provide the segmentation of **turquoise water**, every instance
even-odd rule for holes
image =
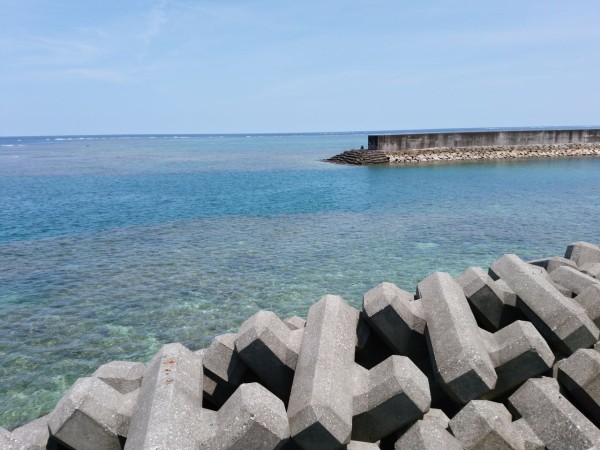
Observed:
[[[404,167],[345,167],[319,162],[339,151],[368,143],[366,133],[343,134],[115,137],[67,138],[0,138],[0,416],[0,426],[10,428],[48,412],[77,377],[89,375],[101,364],[117,358],[145,361],[164,343],[178,341],[193,349],[207,346],[215,335],[236,330],[241,322],[259,309],[271,309],[282,316],[305,315],[309,306],[327,292],[341,295],[358,308],[364,292],[385,279],[409,290],[434,270],[444,270],[456,275],[470,265],[486,266],[503,253],[514,252],[525,258],[562,254],[567,244],[578,239],[600,243],[600,159],[558,159]]]

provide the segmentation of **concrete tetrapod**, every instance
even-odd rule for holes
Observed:
[[[165,344],[147,365],[140,391],[140,397],[132,419],[128,437],[125,446],[126,450],[184,449],[195,448],[214,434],[214,424],[216,413],[202,409],[202,358],[179,343]]]
[[[574,298],[574,301],[580,305],[585,311],[588,316],[594,323],[598,327],[600,327],[600,284],[594,284],[596,285],[591,285]]]
[[[565,258],[572,260],[580,267],[581,267],[587,264],[600,263],[600,247],[590,243],[580,241],[570,244],[567,248],[565,254]]]
[[[437,422],[424,420],[419,420],[395,443],[394,450],[461,450],[464,448],[459,441]]]
[[[415,300],[413,295],[388,282],[383,282],[365,294],[363,300],[363,309],[365,318],[371,327],[395,353],[418,359],[423,358],[427,352],[426,342],[424,334],[426,323],[422,306],[420,300]]]
[[[120,437],[127,437],[132,413],[137,397],[137,390],[125,396],[97,378],[89,377],[78,379],[58,403],[48,419],[48,427],[51,434],[62,443],[79,450],[94,450],[100,448],[108,450],[121,450]]]
[[[234,333],[229,333],[215,337],[202,357],[204,369],[204,383],[203,385],[205,398],[217,408],[221,407],[233,393],[241,383],[247,370],[247,366],[240,358],[235,347],[235,341],[238,335]]]
[[[50,448],[48,444],[50,436],[48,425],[50,415],[46,415],[24,425],[12,431],[12,436],[19,441],[24,443],[28,450],[45,450]]]
[[[0,427],[0,449],[7,450],[28,450],[27,446],[22,442],[16,439],[9,431],[5,429]]]
[[[473,399],[478,398],[495,388],[497,376],[490,358],[483,344],[479,329],[462,290],[458,284],[449,274],[437,272],[430,276],[418,284],[417,290],[418,296],[422,298],[427,324],[427,336],[430,353],[436,376],[446,391],[456,402],[464,404]]]
[[[303,334],[304,328],[292,330],[275,314],[269,311],[259,311],[242,324],[235,340],[235,345],[238,355],[245,363],[260,379],[264,385],[286,403],[289,397]]]
[[[529,264],[544,268],[548,273],[550,273],[559,267],[563,266],[567,266],[572,267],[576,269],[578,268],[577,264],[573,261],[567,258],[554,256],[555,257],[551,257],[529,261],[526,262]]]
[[[490,449],[525,450],[525,442],[518,429],[512,424],[512,416],[503,404],[484,400],[472,400],[450,420],[450,428],[453,434],[461,443],[465,449],[483,450]]]
[[[99,367],[91,376],[98,378],[122,394],[126,394],[140,388],[143,376],[146,366],[142,363],[137,362],[113,361]]]
[[[288,420],[284,404],[280,399],[258,383],[241,384],[233,395],[228,399],[218,412],[217,424],[218,431],[206,446],[207,449],[216,450],[272,450],[277,448],[290,436]]]
[[[588,415],[597,426],[600,426],[600,353],[592,349],[580,349],[568,358],[561,361],[557,364],[557,379],[569,391],[583,411],[587,412]]]
[[[484,395],[484,398],[493,399],[517,387],[528,379],[542,374],[552,367],[555,357],[545,340],[531,323],[523,321],[516,321],[493,334],[480,330],[486,348],[494,366],[498,379],[494,390]]]
[[[479,324],[488,331],[496,331],[522,317],[522,313],[516,308],[516,295],[505,284],[492,280],[490,276],[482,269],[478,267],[471,267],[466,270],[458,277],[457,281],[464,293]]]
[[[587,315],[581,306],[564,296],[547,280],[533,271],[531,266],[520,259],[517,255],[509,254],[502,257],[492,264],[490,271],[491,278],[502,278],[518,296],[517,305],[549,343],[562,353],[569,355],[578,349],[592,346],[599,339],[600,331]]]
[[[369,371],[357,365],[354,366],[353,402],[352,439],[360,441],[375,442],[422,417],[429,409],[431,402],[431,397],[427,378],[408,357],[393,355]]]
[[[531,429],[541,440],[548,450],[565,450],[569,449],[576,450],[586,450],[600,442],[600,430],[567,400],[560,394],[558,382],[551,378],[532,378],[522,385],[509,399],[509,407],[525,420]]]
[[[339,296],[327,295],[309,308],[308,316],[295,374],[288,408],[291,436],[301,447],[308,450],[333,449],[350,442],[353,410],[352,380],[358,312],[352,308]]]
[[[596,285],[600,286],[600,281],[572,267],[563,266],[553,271],[550,275],[553,280],[557,283],[574,293],[579,294],[590,286]]]

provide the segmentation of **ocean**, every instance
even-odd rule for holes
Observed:
[[[340,295],[359,309],[364,292],[385,280],[413,292],[417,282],[436,270],[458,275],[469,266],[487,266],[504,253],[516,253],[524,259],[563,254],[568,243],[580,240],[600,243],[600,158],[528,160],[401,167],[353,167],[328,164],[320,161],[344,150],[367,145],[367,132],[251,135],[191,135],[31,137],[0,137],[0,412],[0,426],[11,428],[48,413],[77,377],[89,376],[99,365],[114,360],[146,361],[166,342],[180,342],[194,350],[206,347],[217,334],[235,331],[244,320],[260,309],[272,310],[281,316],[306,315],[309,306],[327,293]]]

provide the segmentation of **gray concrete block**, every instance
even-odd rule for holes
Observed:
[[[526,264],[531,271],[531,272],[545,279],[549,283],[557,290],[566,297],[569,298],[573,298],[573,293],[568,289],[555,282],[547,271],[541,267],[530,264]]]
[[[512,423],[512,416],[503,404],[484,400],[473,400],[454,416],[450,422],[450,428],[453,434],[461,443],[465,449],[475,449],[480,450],[493,449],[525,450],[525,444],[521,435],[517,432]]]
[[[284,404],[280,399],[258,383],[249,383],[241,385],[222,407],[218,412],[218,431],[206,447],[215,450],[268,450],[278,448],[289,438],[290,434],[288,420]]]
[[[229,333],[215,337],[202,358],[204,369],[208,370],[225,382],[237,386],[241,383],[247,368],[246,364],[240,358],[235,348],[235,341],[238,335],[234,333]]]
[[[578,268],[577,264],[573,261],[569,259],[562,257],[556,256],[552,257],[528,261],[527,263],[544,268],[548,273],[550,273],[559,267],[566,266],[572,267],[577,269]]]
[[[35,420],[17,428],[12,431],[12,437],[25,445],[28,450],[46,450],[50,436],[48,425],[50,415],[46,415]],[[1,445],[0,448],[4,448]]]
[[[360,377],[355,372],[355,377],[359,379],[354,388],[353,397],[352,439],[360,441],[374,442],[423,417],[424,413],[428,411],[431,403],[431,397],[427,378],[408,357],[393,355]]]
[[[502,278],[518,296],[517,305],[534,325],[551,346],[563,353],[570,354],[582,347],[589,347],[599,340],[600,331],[580,306],[563,295],[543,277],[532,270],[532,266],[524,262],[517,255],[504,255],[490,266],[490,275],[494,278]]]
[[[114,361],[101,366],[94,372],[92,376],[98,378],[119,392],[123,394],[139,389],[145,369],[145,364],[138,362]]]
[[[423,415],[423,420],[436,422],[439,425],[444,429],[448,429],[450,419],[443,410],[435,408],[430,408],[430,410]]]
[[[600,263],[589,263],[581,266],[580,269],[582,272],[596,279],[600,280]]]
[[[235,342],[235,346],[239,356],[244,362],[259,378],[263,385],[287,403],[289,397],[297,361],[303,329],[292,331],[277,315],[269,311],[259,311],[242,324]]]
[[[357,330],[355,358],[355,362],[368,369],[372,368],[392,355],[392,351],[390,348],[372,328],[368,321],[363,311],[359,315]]]
[[[530,322],[517,321],[492,334],[481,330],[485,345],[492,361],[498,377],[495,389],[484,397],[489,398],[494,398],[517,387],[528,379],[542,374],[551,368],[554,362],[554,355],[546,342],[541,335]]]
[[[551,378],[532,378],[522,385],[509,399],[509,405],[517,414],[523,418],[548,449],[587,449],[600,441],[600,430],[567,400],[560,394],[558,382]]]
[[[379,450],[380,447],[376,444],[374,443],[355,441],[350,441],[350,443],[346,446],[346,450]]]
[[[238,334],[232,333],[218,336],[214,339],[204,353],[202,358],[204,367],[204,381],[203,385],[205,398],[216,407],[220,408],[233,393],[242,382],[247,370],[247,366],[239,356],[235,347],[235,340]]]
[[[304,328],[306,324],[306,320],[298,316],[291,316],[291,317],[284,319],[284,323],[292,330],[303,328]]]
[[[419,420],[395,443],[394,450],[462,450],[463,447],[459,441],[441,426],[436,422],[424,420]]]
[[[131,423],[125,449],[134,450],[193,448],[206,441],[214,432],[212,411],[202,410],[203,372],[202,358],[182,345],[177,343],[164,345],[148,364],[141,385],[139,399]]]
[[[422,298],[427,324],[427,335],[431,358],[437,378],[447,392],[456,402],[465,403],[472,399],[477,398],[494,389],[497,381],[497,376],[490,358],[483,344],[477,324],[462,290],[456,281],[448,273],[435,273],[418,284],[418,295]]]
[[[365,294],[363,300],[363,307],[364,315],[372,328],[395,353],[419,359],[424,357],[427,351],[424,333],[426,323],[421,301],[415,300],[413,295],[388,282],[383,282]]]
[[[489,331],[496,331],[504,326],[517,320],[521,317],[520,311],[516,307],[516,295],[512,292],[512,297],[508,295],[509,290],[508,286],[495,283],[489,275],[482,269],[478,267],[471,267],[466,270],[457,278],[457,282],[461,287],[479,324],[485,329]],[[512,303],[507,305],[507,300]]]
[[[17,439],[7,430],[1,427],[0,428],[0,449],[5,450],[28,450],[26,445],[22,442]]]
[[[571,394],[582,411],[586,412],[596,425],[600,427],[600,353],[593,349],[580,349],[574,353],[568,358],[561,360],[557,365],[557,379]]]
[[[584,290],[578,295],[573,300],[580,305],[585,311],[588,316],[594,323],[598,327],[600,327],[600,284],[595,284],[590,286]]]
[[[131,418],[123,412],[123,395],[96,377],[79,378],[57,404],[48,421],[48,426],[52,435],[61,442],[71,447],[79,450],[94,449],[121,450],[119,436],[127,435],[127,431]],[[129,404],[126,409],[131,409]]]
[[[591,285],[600,285],[600,281],[590,276],[585,274],[577,269],[572,267],[563,266],[558,268],[550,274],[551,277],[554,281],[575,294],[579,294]]]
[[[525,450],[545,450],[544,444],[539,437],[535,434],[531,428],[524,419],[520,419],[513,422],[513,425],[516,431],[521,437],[523,439]]]
[[[595,263],[600,263],[600,247],[590,243],[580,241],[570,244],[567,248],[565,254],[565,258],[572,260],[580,267],[586,264]]]
[[[314,450],[335,448],[349,443],[352,425],[353,405],[352,387],[356,331],[359,315],[339,296],[327,295],[310,307],[309,312],[291,393],[288,410],[291,434],[295,441],[304,448]]]

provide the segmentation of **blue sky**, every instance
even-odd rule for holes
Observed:
[[[219,0],[0,0],[0,136],[29,135],[133,133],[203,133],[332,131],[504,126],[600,125],[600,3],[596,0],[465,1],[311,0]]]

